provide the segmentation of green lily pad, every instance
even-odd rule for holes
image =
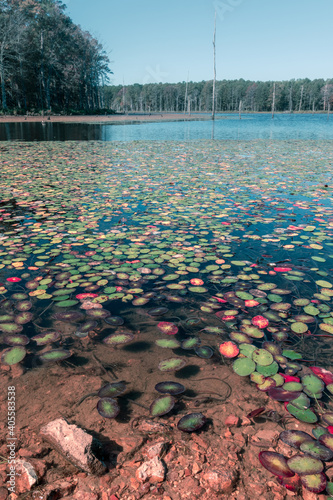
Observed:
[[[256,366],[255,362],[248,358],[237,358],[233,363],[233,369],[235,373],[241,376],[247,376],[254,372],[256,368]]]
[[[154,400],[150,406],[149,412],[152,417],[161,416],[166,414],[170,412],[174,406],[175,404],[175,398],[169,394],[167,395],[161,396]]]
[[[161,361],[158,366],[159,370],[163,372],[174,371],[180,370],[182,368],[186,365],[186,361],[181,358],[172,358]]]
[[[0,361],[1,359],[1,364],[8,365],[14,365],[20,362],[25,358],[26,354],[26,349],[22,346],[16,346],[5,349],[3,352],[2,350]]]

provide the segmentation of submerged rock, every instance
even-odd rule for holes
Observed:
[[[74,465],[88,473],[100,475],[106,472],[106,466],[96,457],[95,453],[99,451],[101,447],[101,443],[84,430],[74,425],[69,424],[64,418],[59,418],[42,427],[40,431],[41,437],[47,441],[68,460]]]

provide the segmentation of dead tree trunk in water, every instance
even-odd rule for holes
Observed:
[[[212,106],[212,120],[216,119],[215,118],[215,96],[216,76],[216,48],[215,44],[216,34],[216,12],[215,10],[214,27],[213,47],[214,53],[214,72],[213,87]]]

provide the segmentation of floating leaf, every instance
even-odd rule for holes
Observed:
[[[158,366],[159,370],[163,372],[180,370],[182,368],[186,365],[186,361],[181,358],[172,358],[161,361]]]
[[[23,328],[20,324],[14,323],[0,323],[0,331],[1,329],[4,333],[13,334],[20,333],[23,329]]]
[[[300,476],[301,482],[304,487],[309,491],[315,493],[319,493],[323,492],[326,488],[327,484],[326,476],[322,473],[317,473],[319,474],[314,474],[304,475]]]
[[[201,413],[192,413],[184,416],[180,419],[177,425],[178,429],[185,432],[193,432],[198,430],[204,426],[206,422],[206,417]]]
[[[301,409],[295,406],[291,403],[289,403],[286,408],[288,412],[294,416],[299,420],[303,422],[310,423],[315,423],[319,420],[318,419],[315,413],[310,409]],[[299,393],[295,393],[293,394],[297,394]]]
[[[222,355],[228,358],[233,358],[237,356],[239,352],[239,347],[238,349],[237,345],[232,342],[228,341],[229,342],[225,342],[219,346],[219,350]]]
[[[131,332],[120,332],[122,333],[117,333],[111,334],[103,339],[104,343],[110,346],[115,346],[121,344],[125,344],[130,342],[134,339],[135,335]]]
[[[302,444],[306,442],[315,442],[313,438],[307,433],[302,431],[294,430],[286,430],[282,432],[281,431],[279,438],[282,441],[288,445],[293,447],[299,449]]]
[[[286,390],[281,387],[275,387],[277,388],[273,388],[268,391],[268,395],[273,399],[277,400],[278,401],[291,401],[299,397],[300,396],[300,392],[294,392]]]
[[[126,384],[124,381],[121,381],[117,382],[109,383],[105,385],[99,390],[98,395],[101,398],[114,398],[123,394],[126,390]]]
[[[36,342],[38,346],[44,345],[55,342],[61,339],[61,333],[57,331],[47,331],[40,334],[36,335],[32,337],[32,340]]]
[[[174,406],[175,402],[175,398],[169,394],[164,396],[159,397],[153,401],[153,402],[150,406],[149,412],[152,417],[161,416],[166,414],[170,412]]]
[[[165,394],[177,395],[182,393],[185,391],[185,387],[181,384],[177,382],[169,381],[164,381],[166,382],[161,382],[155,385],[155,390],[156,390],[161,393]]]
[[[316,474],[321,473],[324,467],[322,461],[310,456],[295,455],[287,460],[288,467],[295,473],[299,475]]]
[[[329,449],[325,446],[315,441],[310,442],[308,441],[306,442],[305,442],[300,445],[300,449],[302,452],[307,454],[324,461],[328,461],[332,459],[333,457],[333,451]]]
[[[25,358],[26,354],[26,349],[22,346],[15,346],[6,349],[2,351],[0,360],[2,365],[14,365],[20,362]]]
[[[248,358],[239,358],[234,361],[233,365],[233,369],[235,373],[241,376],[247,376],[254,372],[256,367],[255,363],[250,359]]]
[[[214,350],[209,346],[199,346],[195,348],[195,352],[198,357],[206,359],[210,359],[214,354]]]
[[[273,358],[272,354],[268,351],[264,349],[258,349],[253,352],[252,357],[253,361],[259,365],[263,366],[267,366],[272,364],[273,360]]]
[[[193,349],[200,345],[201,342],[200,338],[196,337],[189,337],[182,341],[181,345],[182,349],[188,350]]]
[[[173,338],[164,338],[162,339],[157,339],[155,342],[157,346],[164,348],[168,348],[175,349],[181,346],[181,343],[177,340]]]
[[[99,400],[97,404],[97,410],[100,415],[105,418],[114,418],[119,414],[120,410],[119,406],[116,400],[113,399],[108,397],[104,397]]]
[[[71,356],[71,352],[67,350],[61,349],[55,349],[43,353],[39,355],[39,358],[44,362],[52,362],[61,361]]]
[[[263,451],[259,453],[259,460],[262,465],[273,474],[282,477],[286,477],[286,478],[294,476],[295,473],[289,468],[287,460],[282,454],[274,452],[268,451]]]
[[[165,321],[163,322],[159,322],[157,326],[157,327],[161,332],[166,334],[169,335],[174,335],[178,333],[178,328],[174,323]]]

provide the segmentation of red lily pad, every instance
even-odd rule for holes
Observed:
[[[166,334],[169,335],[174,335],[178,333],[178,328],[174,323],[170,322],[163,321],[158,323],[157,327],[161,332]]]
[[[268,451],[263,451],[259,453],[259,460],[262,466],[269,470],[273,474],[277,476],[286,478],[294,476],[295,472],[294,472],[289,468],[286,457],[279,453]]]

